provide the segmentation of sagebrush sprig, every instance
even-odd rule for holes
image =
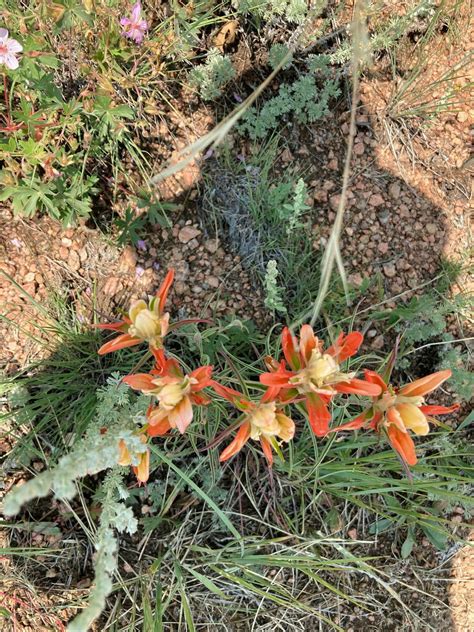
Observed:
[[[309,13],[309,9],[307,0],[233,0],[232,4],[238,13],[245,15],[250,14],[271,21],[282,17],[286,22],[300,24],[304,23]]]
[[[329,113],[329,102],[340,94],[338,77],[333,75],[329,67],[329,58],[325,55],[313,55],[309,61],[307,73],[302,73],[294,82],[280,85],[277,95],[267,100],[260,108],[256,106],[250,107],[243,116],[239,128],[242,133],[246,134],[253,140],[264,140],[279,124],[281,119],[292,118],[300,123],[311,123],[321,119]],[[319,74],[322,80],[322,87],[320,87]]]
[[[236,73],[230,58],[222,54],[216,49],[211,49],[208,53],[205,63],[195,68],[190,72],[189,79],[190,84],[199,89],[200,96],[205,100],[209,101],[218,98],[221,94],[223,88],[235,77]]]
[[[265,296],[264,303],[267,308],[274,312],[286,313],[287,311],[281,295],[282,288],[278,286],[278,275],[279,273],[276,260],[270,260],[267,264],[266,272],[264,281],[265,285]]]
[[[295,186],[293,198],[291,204],[285,204],[284,208],[286,212],[286,216],[288,221],[287,229],[287,234],[290,235],[298,228],[302,226],[300,219],[303,214],[310,208],[306,203],[306,199],[308,194],[307,188],[304,181],[301,177],[297,182]]]
[[[52,491],[55,497],[61,499],[72,499],[76,493],[76,481],[86,476],[95,474],[113,467],[117,464],[119,453],[119,441],[125,441],[133,453],[138,454],[145,452],[147,448],[138,439],[136,433],[136,422],[137,410],[129,403],[129,395],[127,387],[116,376],[108,379],[108,386],[97,393],[99,401],[96,420],[89,428],[84,438],[76,442],[72,451],[60,458],[56,467],[39,474],[22,485],[16,487],[6,495],[3,501],[3,511],[6,516],[15,516],[24,504],[34,499],[44,497]]]
[[[105,607],[106,601],[113,588],[112,577],[117,568],[117,560],[118,542],[113,529],[131,534],[136,532],[138,524],[131,509],[116,499],[128,496],[122,484],[123,474],[122,468],[115,467],[107,474],[98,495],[101,505],[100,519],[95,544],[96,554],[94,560],[94,575],[93,586],[89,594],[88,606],[68,625],[68,632],[86,632],[94,621],[98,618]]]

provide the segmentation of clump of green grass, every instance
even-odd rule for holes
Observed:
[[[439,549],[445,548],[453,536],[447,512],[462,505],[468,513],[473,506],[468,492],[473,480],[469,460],[473,455],[461,429],[451,433],[442,427],[419,445],[420,460],[410,481],[404,476],[395,453],[370,434],[361,432],[341,439],[336,435],[320,441],[310,432],[303,415],[295,414],[299,436],[288,448],[286,461],[277,460],[272,471],[267,469],[258,450],[251,445],[225,467],[217,463],[217,450],[206,448],[213,438],[229,426],[229,410],[219,401],[197,412],[195,420],[184,437],[174,433],[152,444],[151,477],[146,488],[131,487],[124,501],[143,535],[139,549],[134,541],[126,545],[127,564],[134,568],[134,576],[128,580],[117,570],[109,603],[109,622],[131,628],[152,621],[183,623],[190,628],[213,620],[229,626],[254,620],[271,626],[286,611],[291,620],[304,616],[313,626],[321,624],[331,629],[343,629],[330,612],[339,600],[369,610],[381,607],[377,601],[351,591],[343,578],[360,572],[396,599],[397,587],[388,585],[369,560],[354,552],[358,542],[345,539],[349,526],[356,524],[362,538],[388,531],[406,558],[419,538],[426,535]],[[9,387],[28,387],[27,410],[36,411],[27,437],[36,448],[35,458],[55,463],[55,444],[64,452],[63,438],[74,432],[76,445],[80,445],[82,429],[102,424],[97,391],[114,369],[127,374],[136,363],[136,353],[127,349],[110,360],[96,358],[97,334],[87,331],[88,351],[72,341],[81,331],[73,333],[68,310],[55,313],[55,345],[67,344],[63,354],[56,350],[60,365],[48,359],[9,380]],[[212,360],[217,380],[256,393],[255,373],[263,370],[261,357],[269,353],[279,356],[274,332],[264,336],[250,327],[222,322],[198,332],[197,325],[186,325],[171,341],[173,349],[189,367]],[[86,528],[86,536],[94,540],[96,516],[88,499],[97,484],[89,480],[79,484],[81,505],[69,500],[73,515],[84,512],[76,528]],[[333,408],[334,424],[356,413],[357,401],[344,401]],[[376,368],[382,360],[373,354],[359,359],[356,364]],[[49,393],[49,422],[54,419],[57,429],[53,434],[41,415],[46,412],[45,392]],[[112,400],[107,400],[107,418],[118,421],[121,413]],[[133,407],[144,406],[130,390],[127,396]],[[71,376],[69,381],[58,381],[56,372]],[[35,507],[34,516],[42,515],[41,503]],[[304,585],[307,598],[300,596]]]
[[[392,331],[400,336],[398,367],[411,372],[418,367],[427,364],[427,370],[438,370],[449,368],[453,371],[449,386],[463,401],[471,400],[474,387],[474,379],[470,368],[472,361],[469,345],[471,338],[467,336],[458,341],[449,331],[449,321],[456,319],[462,332],[464,322],[468,322],[471,297],[462,293],[452,295],[450,288],[455,282],[461,271],[459,266],[446,262],[436,282],[430,290],[391,310],[374,310],[373,315],[374,320],[385,323],[387,332]]]
[[[301,311],[303,305],[307,305],[318,286],[318,265],[319,257],[313,248],[311,240],[303,237],[308,234],[311,206],[307,204],[307,189],[303,174],[289,170],[279,173],[275,172],[274,165],[281,150],[280,139],[276,137],[271,140],[254,146],[252,156],[244,160],[235,157],[228,148],[224,148],[204,172],[202,203],[210,231],[217,225],[229,239],[233,250],[241,256],[244,265],[255,266],[263,283],[269,261],[274,260],[278,267],[282,306],[286,308],[290,317]]]
[[[433,59],[439,45],[439,30],[445,27],[450,38],[452,31],[459,29],[461,23],[458,19],[462,3],[458,2],[451,3],[443,1],[428,14],[426,27],[422,36],[417,43],[415,62],[408,72],[403,73],[403,81],[398,82],[397,90],[393,94],[387,107],[387,114],[390,119],[401,123],[416,119],[426,121],[435,117],[444,112],[455,112],[467,107],[471,100],[473,82],[469,80],[469,68],[472,63],[472,53],[467,53],[454,63],[447,65],[441,64],[439,72],[433,73]],[[398,47],[393,48],[393,71],[396,75],[398,68]],[[462,37],[458,30],[457,38]]]

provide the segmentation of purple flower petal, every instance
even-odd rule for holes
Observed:
[[[140,266],[137,266],[136,269],[136,277],[139,278],[143,276],[145,272],[144,268]]]
[[[141,6],[140,2],[138,2],[133,6],[132,11],[132,19],[134,22],[138,22],[140,20],[141,16]]]

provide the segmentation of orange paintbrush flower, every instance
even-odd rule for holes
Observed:
[[[292,419],[285,415],[274,399],[270,399],[272,393],[268,390],[258,403],[249,400],[237,391],[221,385],[216,382],[212,382],[212,386],[217,393],[230,402],[239,410],[244,413],[244,418],[238,429],[237,433],[234,439],[222,452],[219,459],[222,462],[227,460],[239,452],[250,438],[259,441],[269,466],[273,465],[273,455],[272,448],[279,450],[278,439],[287,443],[293,438],[295,431],[295,425]]]
[[[279,393],[281,400],[300,398],[305,401],[311,427],[317,436],[325,436],[329,430],[329,424],[331,417],[328,407],[331,398],[338,393],[342,393],[375,396],[380,394],[382,388],[377,384],[356,378],[354,373],[344,373],[339,366],[343,361],[356,353],[364,339],[360,332],[353,332],[347,335],[340,334],[334,345],[324,350],[322,341],[317,338],[309,325],[302,325],[299,343],[286,326],[282,333],[282,348],[286,363],[291,367],[288,371],[284,360],[279,365],[271,358],[266,361],[271,371],[260,375],[261,384],[269,386],[273,395]]]
[[[397,452],[405,463],[409,466],[415,465],[417,461],[414,442],[408,431],[412,431],[415,435],[423,436],[429,433],[429,421],[436,421],[430,415],[447,414],[459,409],[459,404],[455,404],[449,407],[425,404],[424,396],[433,391],[451,376],[451,370],[444,370],[432,374],[399,388],[388,385],[375,371],[365,370],[365,376],[367,381],[380,386],[381,394],[373,398],[372,406],[356,418],[349,422],[333,429],[333,431],[354,430],[363,427],[368,427],[377,431],[384,429],[391,445]]]
[[[168,293],[174,278],[174,270],[170,269],[167,274],[155,297],[151,298],[147,303],[143,300],[136,301],[131,305],[128,316],[116,323],[94,325],[98,328],[122,332],[119,336],[101,346],[98,353],[102,355],[124,348],[134,346],[147,341],[151,350],[161,348],[163,339],[168,331],[169,323],[169,314],[164,312],[165,305]]]
[[[149,436],[161,436],[165,434],[172,428],[177,428],[180,433],[184,433],[193,419],[193,405],[206,405],[211,401],[199,392],[211,384],[212,366],[202,366],[186,375],[182,371],[177,361],[173,359],[166,359],[162,350],[153,352],[157,361],[156,368],[149,374],[138,374],[126,376],[123,381],[133,388],[147,395],[154,396],[158,402],[157,406],[150,405],[147,414],[148,425],[147,432]]]
[[[125,440],[121,439],[119,443],[119,456],[117,461],[119,465],[127,466],[131,465],[139,483],[144,483],[148,480],[149,474],[150,452],[148,448],[145,452],[135,453],[130,452],[129,448]],[[144,434],[140,434],[140,440],[142,443],[146,443],[147,439]]]

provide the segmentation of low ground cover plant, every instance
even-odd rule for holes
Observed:
[[[170,269],[156,295],[146,303],[143,299],[133,303],[121,322],[97,325],[118,334],[99,348],[99,356],[140,345],[148,345],[147,357],[153,358],[153,367],[149,373],[132,373],[123,377],[114,376],[99,394],[96,421],[90,425],[85,436],[70,453],[60,458],[56,466],[11,491],[4,499],[3,510],[7,517],[14,516],[25,503],[53,491],[57,498],[69,501],[76,493],[75,481],[103,471],[110,471],[102,486],[103,507],[96,542],[96,578],[88,606],[70,626],[70,630],[85,630],[101,612],[112,589],[112,576],[116,568],[117,545],[112,530],[135,532],[138,525],[132,509],[125,504],[128,494],[123,485],[124,470],[117,466],[131,466],[139,482],[146,483],[150,475],[150,463],[154,439],[176,433],[183,435],[194,425],[198,409],[205,407],[210,418],[215,418],[222,401],[230,403],[237,413],[237,418],[207,444],[207,451],[227,442],[219,457],[221,464],[242,451],[250,440],[258,442],[269,468],[274,465],[274,452],[283,464],[286,450],[283,445],[293,442],[298,427],[306,419],[315,437],[322,439],[341,431],[368,429],[386,440],[398,456],[407,476],[411,477],[410,468],[418,463],[412,434],[424,437],[437,422],[435,415],[453,413],[460,405],[445,406],[426,404],[425,398],[451,376],[451,370],[443,370],[400,387],[390,384],[390,376],[395,366],[396,351],[382,365],[381,373],[365,368],[363,378],[357,377],[361,364],[345,366],[355,355],[364,340],[360,332],[340,333],[328,348],[317,338],[309,325],[302,325],[298,339],[287,326],[280,335],[283,357],[279,360],[269,356],[258,360],[267,370],[244,378],[239,371],[225,374],[226,385],[216,376],[213,365],[205,365],[189,370],[179,356],[168,352],[166,338],[194,320],[171,322],[166,307],[166,300],[173,281],[174,271]],[[130,399],[127,387],[139,392],[139,398]],[[343,421],[350,408],[352,420]]]

